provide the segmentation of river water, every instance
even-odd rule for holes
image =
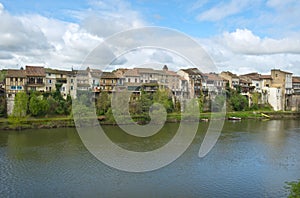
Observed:
[[[287,197],[285,182],[300,179],[300,120],[274,120],[266,121],[244,120],[240,122],[225,122],[221,136],[215,146],[208,155],[203,158],[198,158],[198,153],[203,134],[209,123],[200,123],[199,130],[192,144],[182,156],[168,166],[154,171],[142,173],[132,173],[120,171],[105,165],[88,152],[74,128],[26,130],[22,131],[0,131],[0,197],[231,197]],[[164,132],[149,138],[135,138],[121,132],[117,126],[105,126],[104,130],[111,139],[122,147],[140,151],[157,149],[171,139],[178,128],[178,124],[165,124]]]

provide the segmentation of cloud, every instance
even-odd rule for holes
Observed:
[[[280,39],[262,38],[254,34],[249,29],[238,29],[233,32],[225,32],[223,35],[208,39],[200,39],[199,42],[212,58],[218,68],[218,72],[228,70],[240,74],[257,71],[258,72],[266,74],[270,73],[270,70],[276,68],[292,72],[296,75],[300,75],[300,69],[299,65],[300,61],[300,42],[299,37],[290,37]]]
[[[263,39],[253,34],[250,30],[246,29],[238,29],[234,32],[225,32],[220,39],[221,44],[222,43],[229,49],[236,53],[252,55],[272,54],[289,53],[300,54],[300,37],[293,38],[289,37],[280,39],[264,38]]]
[[[25,14],[17,16],[12,14],[5,10],[4,6],[0,3],[0,63],[1,67],[15,67],[16,65],[39,64],[50,67],[69,69],[73,66],[77,67],[81,65],[87,55],[108,36],[120,31],[141,26],[144,22],[140,18],[139,13],[131,9],[129,3],[128,5],[122,1],[113,1],[118,4],[115,6],[108,1],[90,1],[90,7],[84,10],[76,10],[78,22],[75,23],[47,17],[37,14]],[[94,64],[100,64],[95,60],[88,59]]]
[[[200,21],[218,21],[227,17],[233,15],[243,12],[243,10],[249,6],[252,2],[248,0],[241,1],[239,0],[232,0],[228,3],[222,2],[210,9],[203,12],[197,16],[197,19]]]

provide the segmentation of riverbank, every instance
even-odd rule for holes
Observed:
[[[0,118],[0,129],[5,130],[16,130],[16,129],[20,130],[25,129],[54,128],[75,127],[75,124],[73,118],[69,116],[63,117],[57,117],[41,118],[37,118],[29,117],[23,120],[18,123],[10,123],[7,118]],[[243,119],[262,119],[260,120],[267,119],[300,119],[300,112],[279,112],[267,111],[269,112],[261,111],[245,111],[241,112],[226,112],[225,119],[232,118],[230,117],[235,117]],[[223,119],[225,115],[218,113],[201,113],[199,120],[202,121],[208,121],[211,119]],[[176,113],[172,113],[167,115],[167,122],[173,123],[180,122],[181,118],[181,114]],[[100,124],[107,125],[115,125],[116,123],[106,120],[104,115],[97,118]],[[146,118],[142,116],[135,116],[134,118],[138,123],[143,124],[143,120]]]

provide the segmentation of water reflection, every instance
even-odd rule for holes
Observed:
[[[208,155],[202,159],[198,158],[197,154],[209,123],[200,123],[199,130],[193,143],[185,153],[173,163],[159,170],[147,173],[129,173],[118,171],[103,164],[97,160],[85,149],[75,129],[52,129],[0,132],[0,194],[4,197],[12,196],[33,197],[48,195],[54,195],[58,197],[139,197],[143,196],[158,197],[246,197],[280,197],[285,196],[284,182],[300,179],[300,156],[298,152],[300,148],[300,120],[276,120],[266,121],[248,120],[239,122],[226,122],[221,136],[216,145]],[[110,126],[104,127],[107,134],[112,140],[124,148],[137,149],[141,151],[154,149],[166,143],[173,137],[178,125],[169,123],[160,133],[149,138],[135,138],[123,133],[118,127]]]

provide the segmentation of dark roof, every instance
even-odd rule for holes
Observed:
[[[190,68],[188,69],[180,69],[183,71],[189,74],[190,75],[202,75],[202,74],[199,69],[195,68]]]
[[[8,69],[6,75],[6,77],[21,77],[25,78],[26,76],[25,70],[10,69]]]
[[[26,76],[35,76],[44,77],[45,75],[45,71],[44,67],[38,66],[26,66]]]
[[[115,79],[118,77],[112,72],[103,72],[101,76],[101,79]]]

